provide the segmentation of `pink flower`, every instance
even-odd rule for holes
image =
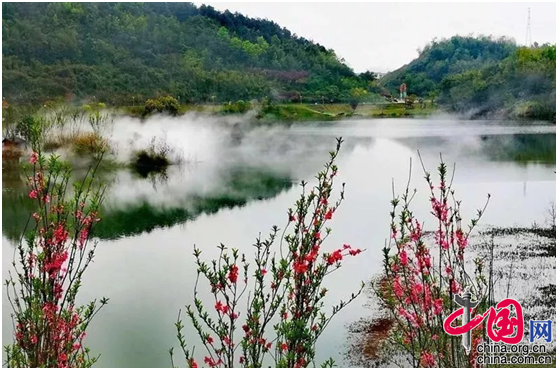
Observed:
[[[424,350],[421,354],[420,365],[423,367],[435,367],[436,365],[436,361],[432,353],[425,351]]]
[[[190,368],[197,368],[199,367],[196,361],[192,358],[188,360],[188,364]]]
[[[399,281],[399,278],[396,277],[394,280],[393,285],[393,290],[397,297],[402,297],[403,295],[403,289]]]
[[[407,253],[403,250],[402,250],[399,255],[399,259],[402,265],[405,266],[408,264],[408,258]]]
[[[454,294],[459,294],[461,291],[461,287],[457,281],[453,280],[451,284],[451,292]]]
[[[351,250],[350,249],[349,254],[353,256],[360,254],[362,251],[361,249],[357,249],[355,250]]]
[[[437,315],[441,314],[443,309],[443,300],[440,298],[439,298],[434,301],[434,314]]]
[[[30,157],[30,162],[31,164],[35,164],[37,162],[38,158],[38,153],[34,152],[33,152]]]
[[[30,191],[29,196],[29,197],[33,199],[37,199],[38,195],[37,191],[33,189],[33,190]]]
[[[54,240],[55,244],[59,245],[64,243],[68,240],[69,232],[62,226],[64,225],[58,225],[58,227],[54,230],[53,235]]]
[[[331,209],[330,209],[326,212],[325,217],[325,219],[328,220],[332,219],[332,217],[333,213]]]
[[[78,242],[80,250],[83,246],[87,240],[88,239],[89,231],[87,228],[83,228],[80,233]]]
[[[267,271],[266,269],[261,269],[261,274],[264,275],[268,272]]]
[[[467,238],[466,237],[461,229],[458,229],[455,233],[456,238],[459,249],[462,250],[467,246],[468,242]]]
[[[416,220],[415,221],[415,227],[413,231],[412,229],[410,236],[412,241],[415,242],[419,240],[422,234],[422,231],[420,223]]]
[[[314,235],[314,237],[318,240],[322,239],[321,238],[321,236],[320,232],[316,232]]]
[[[452,269],[448,264],[445,269],[447,275],[450,276],[452,272]]]

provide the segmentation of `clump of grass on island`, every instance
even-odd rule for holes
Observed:
[[[72,146],[73,152],[77,155],[81,156],[92,155],[97,155],[105,152],[109,150],[110,146],[108,140],[96,133],[91,132],[78,135],[72,139]]]
[[[132,164],[133,170],[139,175],[144,178],[148,177],[151,173],[164,173],[171,164],[170,156],[172,151],[169,145],[163,140],[157,141],[155,137],[153,137],[148,148],[140,150],[134,153]]]

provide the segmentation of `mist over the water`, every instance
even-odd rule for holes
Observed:
[[[115,118],[110,139],[118,162],[129,162],[137,150],[148,147],[151,141],[167,144],[171,148],[170,160],[180,164],[169,167],[165,183],[157,191],[151,181],[135,181],[134,175],[127,171],[120,171],[108,192],[117,200],[117,205],[142,199],[152,204],[173,205],[179,204],[191,195],[203,195],[227,192],[227,176],[231,169],[260,169],[294,181],[311,180],[328,158],[328,152],[335,147],[335,137],[343,136],[345,142],[340,154],[340,161],[360,147],[366,148],[386,141],[391,143],[390,150],[402,150],[413,156],[418,149],[425,158],[431,158],[433,163],[441,153],[448,162],[465,162],[470,165],[487,159],[515,160],[507,155],[525,140],[538,140],[546,134],[555,132],[555,126],[533,124],[525,125],[515,122],[504,124],[498,121],[483,121],[479,123],[459,120],[448,115],[428,120],[356,120],[294,124],[254,124],[251,116],[205,117],[194,114],[187,114],[179,117],[155,116],[144,121],[127,117]],[[386,158],[392,154],[385,152]]]

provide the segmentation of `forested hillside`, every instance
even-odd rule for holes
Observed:
[[[300,100],[323,99],[337,101],[350,98],[351,89],[366,87],[373,74],[356,75],[333,51],[295,35],[271,21],[251,19],[239,14],[218,11],[208,6],[197,7],[189,3],[3,3],[2,25],[3,33],[3,96],[11,102],[40,102],[58,97],[89,99],[116,104],[134,104],[155,96],[169,94],[178,98],[182,102],[218,102],[242,99],[260,99],[264,97]]]
[[[532,118],[551,120],[555,119],[556,113],[556,45],[529,48],[521,47],[501,62],[478,69],[473,69],[449,76],[443,80],[440,86],[439,102],[453,111],[466,112],[474,116],[481,116],[493,114],[504,115],[509,117]]]
[[[437,98],[441,106],[451,111],[463,112],[475,116],[498,114],[509,116],[550,119],[555,118],[556,64],[556,45],[548,45],[529,47],[519,47],[512,41],[505,38],[495,39],[491,37],[465,37],[455,36],[450,39],[432,42],[421,51],[418,58],[407,65],[385,76],[380,82],[391,94],[395,94],[400,84],[406,82],[408,95],[414,95],[425,98]]]

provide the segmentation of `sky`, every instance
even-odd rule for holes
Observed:
[[[253,2],[238,3],[228,2],[205,2],[218,10],[228,10],[241,13],[249,17],[269,19],[288,29],[298,35],[334,50],[338,56],[357,72],[369,70],[376,72],[386,72],[394,70],[408,63],[418,56],[418,51],[435,38],[448,38],[455,35],[481,35],[506,36],[512,38],[519,44],[525,44],[526,40],[528,12],[530,7],[531,19],[531,42],[546,43],[556,43],[556,3],[372,3]]]

